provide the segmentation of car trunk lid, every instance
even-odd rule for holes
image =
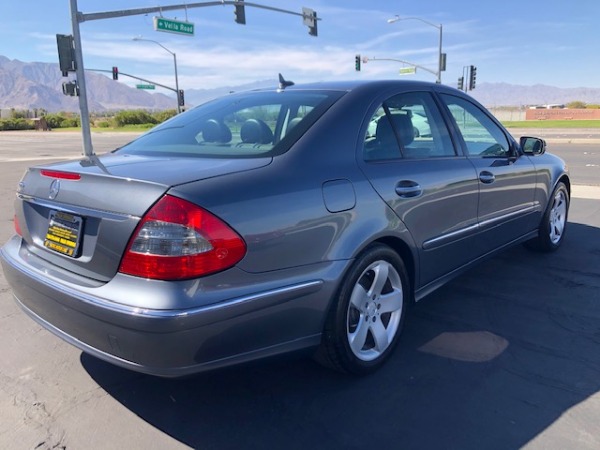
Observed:
[[[132,234],[144,213],[166,193],[171,187],[209,178],[258,168],[268,164],[272,158],[240,159],[179,158],[154,157],[131,155],[105,155],[105,156],[29,168],[19,184],[18,197],[16,204],[17,219],[28,251],[52,264],[82,276],[100,281],[109,281],[117,272],[123,253]]]

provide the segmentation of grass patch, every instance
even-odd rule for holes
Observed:
[[[562,128],[566,129],[583,128],[600,128],[600,120],[531,120],[529,121],[502,121],[503,125],[508,128]]]

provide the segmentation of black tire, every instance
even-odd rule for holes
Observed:
[[[539,227],[539,231],[537,237],[527,242],[526,246],[534,250],[545,252],[552,252],[559,248],[564,239],[567,226],[568,213],[570,200],[568,191],[564,183],[559,182],[553,191]]]
[[[358,257],[346,275],[341,285],[339,292],[330,309],[323,334],[321,345],[315,357],[319,363],[343,372],[360,375],[370,373],[376,370],[387,360],[397,343],[402,329],[407,309],[412,298],[409,280],[403,261],[392,249],[384,245],[378,244],[369,247]]]

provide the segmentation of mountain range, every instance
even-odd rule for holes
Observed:
[[[65,111],[79,111],[79,103],[77,98],[64,95],[62,91],[62,83],[69,80],[61,75],[58,64],[37,62],[27,63],[0,56],[0,108],[31,109],[42,108],[50,112]],[[89,109],[96,112],[125,109],[138,108],[162,110],[175,107],[175,100],[163,94],[151,94],[145,91],[135,89],[114,81],[105,76],[92,72],[86,72],[86,77]]]
[[[64,95],[62,91],[62,83],[69,79],[62,76],[57,63],[23,62],[0,56],[0,109],[37,109],[42,108],[50,112],[67,111],[79,111],[79,104],[77,98]],[[535,105],[536,104],[565,104],[575,100],[596,104],[600,103],[600,88],[562,88],[544,85],[524,86],[505,83],[485,83],[478,83],[476,89],[468,92],[487,107]],[[159,110],[175,108],[175,99],[166,95],[133,88],[92,71],[86,71],[86,78],[89,110],[93,112],[99,112],[126,109],[138,109]],[[234,91],[276,86],[277,80],[262,80],[254,83],[237,86],[225,86],[213,89],[185,89],[186,106],[193,106]]]

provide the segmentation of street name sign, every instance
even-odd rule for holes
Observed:
[[[154,16],[154,27],[155,31],[169,32],[177,34],[192,36],[194,35],[194,23],[163,18]]]
[[[137,84],[136,87],[138,89],[144,89],[153,90],[155,89],[155,85],[151,84]]]
[[[399,75],[404,75],[415,74],[416,72],[416,67],[404,67],[406,68],[401,68],[399,72],[401,74]]]

